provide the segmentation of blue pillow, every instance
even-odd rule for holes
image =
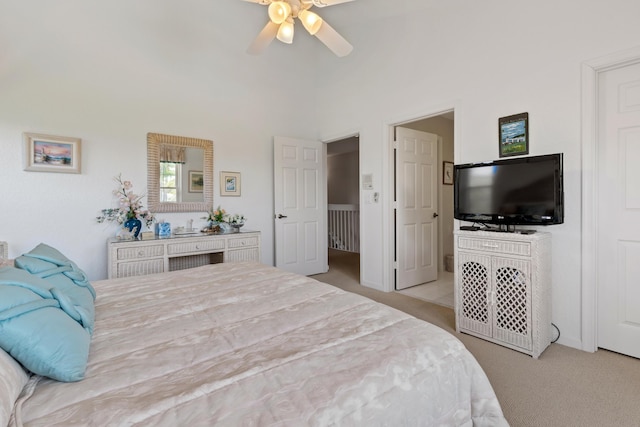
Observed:
[[[89,282],[84,272],[74,263],[56,249],[42,243],[30,251],[15,259],[15,266],[47,281],[50,288],[63,292],[76,309],[67,311],[71,315],[75,315],[74,320],[78,321],[89,333],[93,333],[95,313],[94,307],[95,291]]]
[[[89,331],[76,319],[82,319],[86,313],[80,313],[83,307],[77,307],[70,296],[62,290],[52,287],[49,282],[26,271],[10,267],[0,269],[0,346],[15,359],[31,372],[57,380],[68,382],[81,380],[84,376],[88,358],[91,337]]]

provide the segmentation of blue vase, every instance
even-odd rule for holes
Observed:
[[[124,222],[123,226],[131,232],[133,233],[135,239],[136,238],[137,239],[141,230],[142,224],[140,220],[138,219],[132,218],[134,219],[128,219],[128,220]]]

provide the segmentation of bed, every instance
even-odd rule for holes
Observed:
[[[458,339],[444,330],[389,307],[316,280],[257,263],[224,263],[153,275],[97,281],[84,285],[83,291],[95,290],[93,325],[88,313],[78,324],[90,341],[82,374],[66,382],[27,372],[6,349],[0,352],[0,392],[5,409],[0,408],[0,425],[25,426],[81,425],[226,426],[379,426],[508,426],[486,374]],[[0,268],[0,302],[3,288],[16,289],[15,267]],[[77,300],[76,308],[87,302]],[[4,330],[0,319],[0,339]]]

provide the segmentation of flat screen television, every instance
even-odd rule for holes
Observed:
[[[502,229],[509,230],[516,225],[543,225],[560,224],[564,222],[563,153],[546,155],[513,158],[481,163],[458,164],[454,166],[454,218],[461,220],[484,224],[497,224]]]

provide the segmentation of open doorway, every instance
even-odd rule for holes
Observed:
[[[437,252],[437,280],[406,288],[398,292],[430,302],[449,307],[453,307],[454,284],[453,275],[453,229],[454,225],[453,210],[453,186],[450,180],[444,179],[445,165],[452,166],[454,159],[454,122],[455,118],[453,110],[433,116],[414,120],[396,125],[405,128],[437,135],[438,139],[438,161],[437,210],[438,232],[436,247],[431,249]],[[395,172],[391,175],[395,177]]]
[[[328,208],[327,217],[328,239],[328,255],[329,270],[338,271],[343,275],[359,283],[360,263],[360,227],[359,154],[359,136],[355,135],[327,143],[327,198]]]

